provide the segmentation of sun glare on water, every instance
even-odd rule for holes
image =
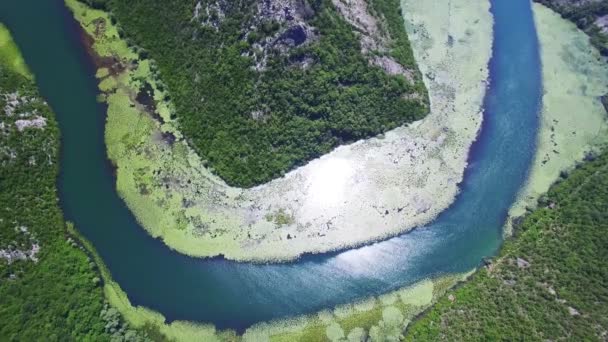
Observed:
[[[344,202],[349,189],[349,184],[352,184],[352,178],[355,174],[355,170],[352,161],[340,158],[330,158],[319,162],[310,173],[308,184],[308,196],[310,200],[322,206],[331,206],[338,205]]]

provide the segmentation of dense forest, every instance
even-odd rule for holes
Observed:
[[[589,1],[581,0],[534,0],[548,7],[561,14],[565,18],[575,23],[578,27],[589,35],[592,43],[603,55],[608,56],[608,0]]]
[[[337,145],[376,135],[409,122],[422,118],[428,111],[427,93],[413,57],[401,15],[399,0],[360,0],[364,10],[371,14],[366,27],[355,29],[329,0],[241,0],[237,1],[215,0],[132,0],[81,0],[94,7],[108,10],[121,27],[121,32],[130,44],[137,46],[142,57],[150,57],[156,61],[162,80],[170,94],[181,129],[191,144],[213,170],[230,185],[249,187],[266,182],[333,149]],[[375,32],[366,36],[365,28]]]
[[[0,341],[144,341],[147,334],[129,329],[117,311],[107,306],[104,299],[100,275],[95,264],[67,228],[58,205],[55,183],[58,171],[59,130],[53,115],[48,106],[40,97],[33,82],[25,76],[5,66],[16,57],[0,53],[0,320]],[[12,46],[11,51],[18,51]]]
[[[603,154],[580,166],[569,175],[565,174],[539,202],[539,208],[527,216],[515,229],[515,236],[507,240],[499,255],[489,262],[468,282],[452,291],[410,327],[407,336],[410,341],[494,341],[499,340],[520,341],[524,340],[545,341],[567,340],[572,341],[605,341],[608,335],[608,154]]]

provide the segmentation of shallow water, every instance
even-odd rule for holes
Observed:
[[[481,133],[471,152],[469,165],[456,202],[430,225],[393,239],[344,252],[304,257],[296,263],[273,265],[256,265],[216,259],[200,260],[173,253],[162,242],[152,238],[140,227],[115,191],[113,171],[107,159],[103,140],[104,110],[96,101],[97,90],[94,69],[86,55],[70,13],[59,0],[5,0],[0,2],[0,20],[9,27],[36,79],[42,93],[56,113],[62,133],[61,172],[59,180],[60,200],[65,214],[95,246],[111,271],[114,278],[127,293],[133,304],[146,306],[162,313],[170,320],[180,319],[215,323],[216,327],[243,329],[256,322],[311,312],[402,287],[428,277],[446,273],[467,271],[479,264],[483,258],[496,252],[502,241],[502,227],[508,210],[525,179],[534,153],[542,86],[538,43],[529,0],[492,0],[492,11],[495,18],[493,55],[490,65],[491,82],[486,96],[484,120]]]

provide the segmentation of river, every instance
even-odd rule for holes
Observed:
[[[138,224],[116,192],[113,170],[107,159],[103,138],[105,115],[103,106],[96,102],[97,89],[94,68],[87,56],[70,13],[60,0],[2,0],[0,4],[0,21],[8,26],[35,76],[41,92],[55,112],[62,132],[61,171],[58,182],[60,202],[66,216],[93,243],[117,281],[133,303],[159,311],[170,320],[187,320],[213,323],[219,328],[243,329],[257,322],[307,313],[399,288],[426,278],[447,273],[467,271],[479,265],[483,258],[495,254],[502,242],[502,229],[508,210],[525,180],[534,154],[542,87],[539,48],[529,0],[492,0],[492,11],[495,20],[493,56],[490,63],[491,80],[485,102],[484,120],[479,138],[473,146],[461,190],[454,204],[431,224],[396,238],[343,252],[309,256],[289,264],[257,265],[216,259],[204,260],[191,258],[171,251],[161,241],[151,238]]]

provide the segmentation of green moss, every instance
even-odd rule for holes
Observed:
[[[0,61],[4,66],[9,68],[13,71],[31,80],[33,77],[26,65],[17,47],[13,41],[10,35],[9,31],[4,25],[0,24]]]

